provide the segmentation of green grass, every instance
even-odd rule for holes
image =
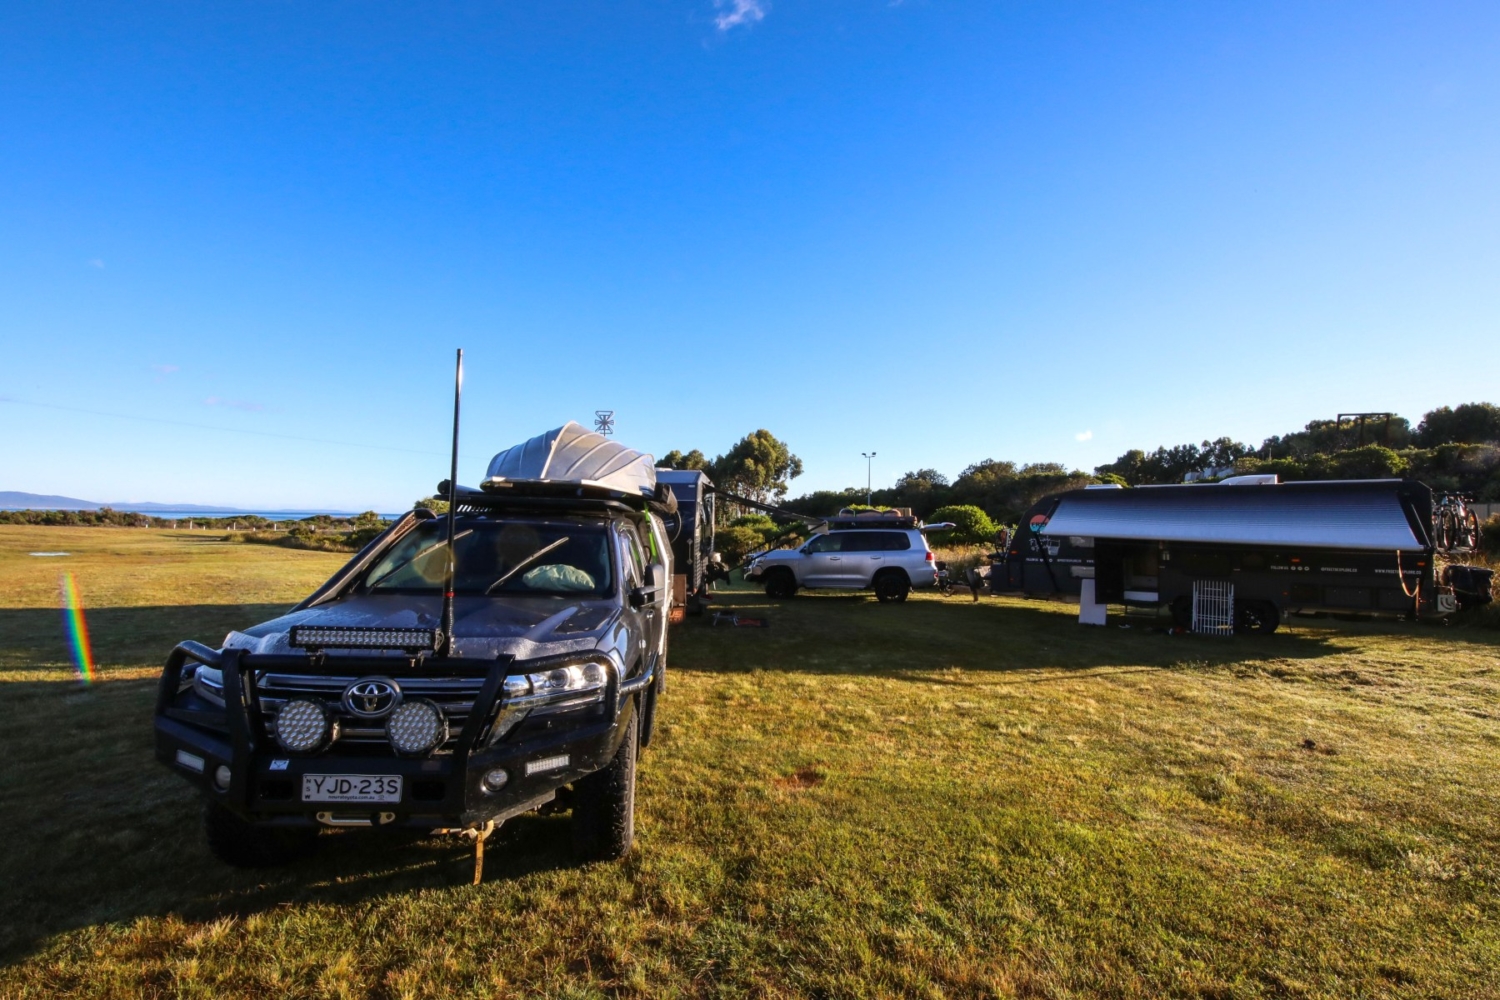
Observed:
[[[1076,625],[1066,606],[989,598],[918,598],[898,607],[836,594],[775,603],[742,589],[720,601],[771,619],[770,629],[715,628],[696,620],[675,631],[659,737],[641,763],[637,850],[625,863],[575,867],[568,857],[566,815],[513,820],[491,841],[484,885],[469,887],[470,854],[445,840],[327,833],[316,856],[284,870],[242,874],[217,865],[203,847],[191,790],[150,759],[151,680],[170,643],[188,636],[212,642],[303,597],[345,556],[205,541],[204,532],[0,527],[0,811],[7,819],[0,861],[0,996],[408,997],[793,996],[1261,997],[1500,996],[1500,789],[1500,635],[1490,630],[1348,623],[1224,641]],[[74,571],[90,611],[103,680],[84,690],[72,678],[57,609],[57,576]],[[28,557],[34,550],[70,550],[70,558]]]

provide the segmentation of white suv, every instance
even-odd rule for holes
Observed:
[[[902,519],[900,527],[877,527],[875,518],[835,519],[827,532],[815,535],[798,549],[774,550],[754,558],[745,570],[745,580],[763,583],[768,597],[791,598],[802,587],[859,590],[873,588],[879,601],[904,601],[911,589],[933,587],[937,579],[935,561],[922,530],[910,518]]]

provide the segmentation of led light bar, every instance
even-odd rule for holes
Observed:
[[[565,754],[532,760],[525,764],[525,773],[527,777],[539,773],[566,768],[570,761],[569,755]]]
[[[338,627],[297,625],[292,627],[288,643],[293,647],[311,650],[334,649],[399,649],[410,652],[436,650],[439,639],[439,631],[435,629],[362,627]]]

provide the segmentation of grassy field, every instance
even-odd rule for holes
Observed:
[[[6,818],[0,861],[0,994],[9,997],[1009,996],[1206,997],[1500,996],[1500,787],[1500,634],[1489,630],[1349,623],[1225,641],[1074,624],[1065,605],[925,596],[894,607],[863,597],[807,596],[777,605],[743,589],[721,599],[771,619],[768,630],[687,625],[675,632],[660,736],[641,764],[637,851],[625,863],[575,867],[567,854],[567,816],[525,817],[506,826],[492,843],[483,886],[469,886],[470,854],[444,840],[326,833],[314,858],[272,873],[235,873],[207,856],[191,790],[150,759],[151,681],[171,643],[186,636],[213,642],[298,600],[344,559],[341,555],[219,543],[204,532],[0,527],[0,811]],[[75,682],[63,637],[57,578],[68,570],[86,600],[102,677],[88,689]]]

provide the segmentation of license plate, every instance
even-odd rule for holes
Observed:
[[[302,782],[302,802],[360,802],[395,803],[401,801],[402,777],[398,775],[332,775],[304,774]]]

